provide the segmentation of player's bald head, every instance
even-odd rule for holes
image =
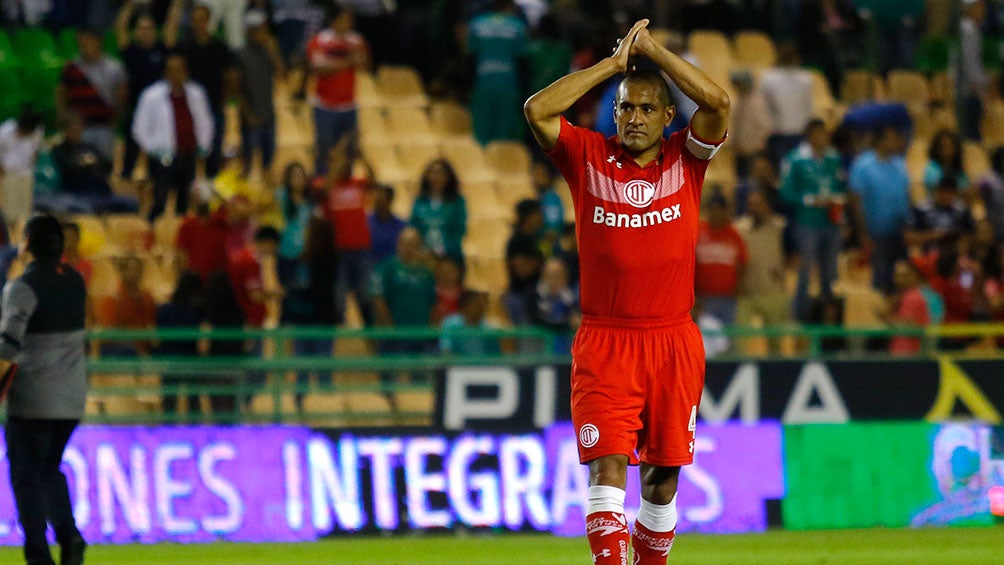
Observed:
[[[627,74],[620,84],[617,90],[616,99],[615,103],[620,103],[625,87],[630,84],[636,84],[649,86],[655,89],[659,100],[667,107],[671,105],[671,99],[668,85],[666,81],[660,73],[652,70],[643,69],[641,70],[635,70]]]

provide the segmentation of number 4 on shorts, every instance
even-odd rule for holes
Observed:
[[[692,432],[696,432],[697,405],[693,405],[688,424],[688,431]]]

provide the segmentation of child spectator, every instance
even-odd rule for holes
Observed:
[[[923,278],[914,264],[907,260],[899,260],[894,267],[894,281],[897,292],[891,296],[888,305],[888,311],[882,316],[886,322],[895,327],[901,327],[922,328],[928,325],[932,320],[926,297],[922,291]],[[892,337],[889,343],[889,351],[892,355],[901,356],[917,355],[922,349],[922,340],[918,337],[897,335]]]
[[[919,247],[924,253],[934,251],[938,248],[956,248],[960,241],[965,242],[975,232],[975,223],[965,203],[959,195],[955,177],[947,176],[940,179],[931,197],[927,202],[913,208],[904,235],[907,245]]]
[[[464,278],[465,274],[464,267],[453,258],[449,256],[436,258],[433,270],[435,283],[436,303],[432,313],[430,321],[431,325],[438,326],[444,319],[460,310],[460,298],[464,290]]]
[[[155,328],[156,322],[155,302],[149,292],[142,287],[144,269],[142,260],[135,256],[128,256],[118,261],[119,285],[115,294],[100,298],[96,306],[95,323],[100,328],[149,329]],[[151,346],[150,341],[142,340],[122,341],[104,342],[100,344],[100,350],[103,355],[134,356],[150,354]]]
[[[294,263],[299,259],[303,249],[306,230],[313,213],[313,204],[310,193],[309,180],[305,167],[298,160],[287,165],[283,177],[283,182],[278,191],[278,202],[284,222],[278,253],[278,268],[280,280],[284,282],[289,278]]]
[[[462,292],[459,299],[460,310],[448,316],[441,322],[442,336],[440,343],[440,350],[444,353],[450,353],[463,356],[486,355],[495,355],[501,352],[498,339],[471,335],[466,335],[479,330],[495,329],[485,318],[488,306],[488,296],[486,292],[467,289]]]
[[[268,226],[257,229],[253,243],[229,258],[227,270],[234,295],[244,314],[246,324],[253,329],[263,327],[267,312],[268,301],[282,296],[281,292],[265,288],[262,270],[263,263],[276,255],[280,237],[276,229]]]
[[[543,216],[543,236],[549,252],[553,255],[565,224],[565,218],[564,205],[555,188],[555,174],[552,166],[548,161],[536,160],[532,167],[532,176]]]
[[[428,164],[421,177],[419,194],[414,203],[410,222],[421,234],[426,248],[436,255],[448,255],[461,262],[463,261],[462,241],[467,229],[467,212],[466,201],[459,193],[459,181],[453,167],[445,159],[437,159]]]
[[[546,328],[556,333],[555,353],[569,353],[571,344],[571,332],[579,327],[581,320],[578,292],[569,283],[569,277],[564,263],[558,259],[550,259],[543,264],[540,281],[536,286],[531,313],[531,320],[534,325]]]

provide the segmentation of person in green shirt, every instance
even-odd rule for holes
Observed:
[[[379,264],[374,271],[371,282],[371,291],[376,325],[383,327],[424,327],[429,325],[432,312],[436,302],[435,284],[432,271],[426,264],[426,251],[423,247],[420,233],[413,227],[405,227],[399,236],[396,255],[389,258]],[[382,340],[378,347],[380,355],[418,355],[430,352],[437,345],[426,340],[406,339]],[[380,378],[383,390],[391,407],[396,408],[396,400],[392,393],[392,386],[396,378],[394,373],[381,373]]]
[[[806,128],[805,141],[785,158],[782,176],[781,199],[795,210],[795,232],[800,258],[800,264],[793,312],[798,320],[805,321],[808,317],[811,306],[808,290],[811,269],[815,266],[818,270],[822,298],[832,298],[832,284],[837,276],[837,259],[842,243],[840,227],[846,200],[845,177],[838,152],[831,146],[830,134],[824,122],[814,118]]]
[[[435,159],[427,165],[421,177],[419,194],[414,203],[410,220],[410,224],[418,230],[426,248],[436,256],[449,256],[463,264],[462,240],[466,232],[467,222],[467,211],[465,199],[459,194],[459,183],[457,175],[449,162],[443,159]]]
[[[483,146],[494,140],[521,140],[525,134],[522,112],[523,96],[519,67],[528,50],[527,25],[517,16],[517,8],[513,0],[494,0],[492,11],[474,17],[470,22],[467,40],[467,49],[474,59],[475,79],[471,100],[471,109],[474,135]]]

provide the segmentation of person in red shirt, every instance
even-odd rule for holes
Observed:
[[[356,130],[355,82],[357,69],[365,69],[369,63],[369,51],[363,36],[353,30],[354,20],[351,10],[335,4],[328,16],[328,27],[322,30],[310,40],[307,46],[307,62],[315,80],[315,91],[313,95],[316,157],[315,170],[322,175],[327,171],[327,157],[329,150],[345,135]]]
[[[325,214],[334,226],[334,236],[339,265],[335,289],[337,321],[344,324],[348,292],[352,291],[364,322],[368,325],[373,322],[370,295],[370,280],[373,272],[372,243],[367,208],[369,194],[373,187],[374,174],[368,163],[353,147],[351,136],[345,135],[329,153],[327,174],[315,182],[315,189],[325,196]],[[367,175],[363,178],[352,177],[353,168],[357,160],[364,167]]]
[[[179,271],[191,271],[198,274],[203,284],[207,284],[212,273],[225,271],[227,267],[227,256],[225,245],[228,232],[225,206],[221,206],[215,213],[211,213],[208,203],[200,202],[195,208],[195,214],[186,216],[179,228],[176,238],[176,247],[179,253]]]
[[[127,256],[118,263],[120,284],[115,294],[103,297],[98,300],[95,315],[95,324],[101,328],[150,329],[156,326],[156,305],[150,293],[142,287],[144,268],[142,260],[134,256]],[[142,340],[124,342],[104,342],[100,344],[100,350],[103,355],[119,355],[123,356],[146,355],[150,353],[150,342]]]
[[[696,253],[695,293],[702,302],[704,311],[713,316],[726,325],[735,323],[738,285],[748,259],[746,244],[741,235],[732,225],[728,202],[722,194],[715,192],[707,202],[707,221],[700,224]]]
[[[931,318],[927,301],[921,288],[923,277],[917,267],[910,260],[900,260],[895,263],[893,278],[898,292],[890,296],[889,311],[881,316],[887,323],[896,326],[903,326],[917,328],[925,327],[931,322]],[[908,356],[920,353],[922,345],[921,339],[917,337],[903,336],[893,336],[889,343],[889,353],[898,356]]]
[[[279,241],[278,231],[269,225],[256,230],[252,245],[245,247],[229,258],[227,270],[234,295],[245,315],[246,325],[252,328],[259,328],[263,327],[267,312],[268,301],[277,298],[281,298],[281,292],[270,291],[265,288],[262,271],[263,261],[276,255]]]
[[[590,483],[586,527],[594,564],[628,564],[628,545],[634,549],[634,565],[665,564],[677,523],[676,490],[681,466],[693,462],[697,411],[704,380],[705,361],[701,334],[689,315],[694,303],[694,270],[702,186],[707,164],[724,141],[730,106],[729,95],[700,70],[658,44],[646,29],[649,20],[640,20],[619,42],[613,54],[588,68],[565,76],[529,98],[523,108],[535,137],[563,173],[571,191],[576,219],[581,276],[580,283],[582,322],[572,346],[572,420],[578,435],[580,461],[590,466]],[[613,111],[618,135],[605,140],[601,134],[572,125],[561,116],[581,97],[616,74],[628,72],[617,91]],[[676,113],[661,73],[632,70],[631,56],[650,58],[698,106],[689,127],[665,139],[661,135]],[[632,535],[624,515],[627,464],[641,464],[642,502]]]

